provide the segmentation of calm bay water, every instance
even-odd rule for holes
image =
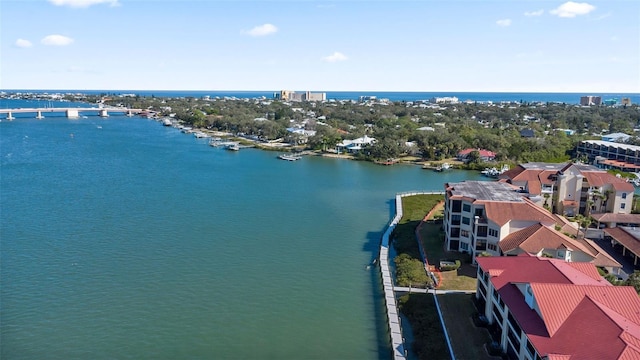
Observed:
[[[437,173],[414,166],[383,167],[368,163],[312,157],[295,162],[279,161],[274,153],[248,149],[235,153],[209,147],[206,142],[146,119],[113,116],[107,119],[94,116],[77,120],[55,117],[0,122],[1,175],[0,179],[1,299],[0,357],[4,359],[231,359],[388,359],[389,348],[377,270],[364,270],[376,255],[381,234],[390,218],[393,198],[397,192],[416,190],[442,191],[444,182],[480,178],[477,174],[458,171]]]

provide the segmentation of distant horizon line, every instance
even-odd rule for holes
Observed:
[[[180,89],[73,89],[71,88],[67,89],[61,88],[57,89],[53,88],[18,88],[4,89],[0,88],[0,92],[23,91],[56,91],[60,92],[67,91],[73,91],[78,92],[87,91],[94,92],[98,91],[109,92],[151,92],[155,91],[162,92],[226,92],[239,93],[262,92],[277,92],[282,90],[295,91],[305,91],[331,93],[339,92],[358,93],[484,93],[495,94],[518,93],[543,94],[583,94],[587,95],[592,94],[629,94],[640,95],[640,91],[636,92],[632,91],[538,91],[483,91],[461,90],[391,90],[291,90],[287,89],[273,90],[220,90]]]

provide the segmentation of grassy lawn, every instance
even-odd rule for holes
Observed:
[[[442,295],[438,295],[438,300],[447,329],[456,359],[496,359],[493,357],[489,356],[485,349],[485,344],[491,340],[489,333],[486,329],[477,327],[473,324],[472,317],[476,310],[472,302],[473,294],[446,294]]]
[[[440,273],[442,277],[440,289],[463,290],[474,290],[476,286],[476,269],[468,263],[468,255],[455,252],[447,252],[443,251],[444,235],[442,228],[443,205],[438,203],[443,200],[443,195],[417,195],[403,198],[403,217],[392,233],[392,242],[398,257],[403,256],[421,260],[420,252],[416,236],[416,229],[430,210],[436,208],[435,215],[420,227],[419,232],[429,263],[438,266],[440,260],[460,260],[462,265],[458,270]],[[415,339],[412,347],[419,359],[450,359],[432,294],[408,294],[399,299],[400,310],[409,320]],[[488,331],[476,328],[471,321],[471,316],[475,310],[470,295],[458,294],[447,294],[438,297],[453,343],[460,343],[460,350],[453,349],[458,359],[491,359],[484,351],[484,345],[489,339]]]
[[[405,253],[416,259],[421,259],[420,253],[417,244],[415,234],[415,230],[425,216],[439,201],[443,200],[443,195],[416,195],[402,198],[403,210],[403,216],[394,230],[392,235],[394,248],[398,254]]]
[[[476,268],[469,265],[469,255],[456,252],[452,252],[444,251],[444,233],[442,230],[442,224],[440,220],[435,220],[424,223],[420,229],[420,234],[422,241],[429,263],[437,267],[441,260],[461,260],[462,266],[456,271],[449,271],[440,273],[442,281],[438,288],[446,290],[473,290],[476,286]],[[442,218],[442,208],[434,218]]]
[[[414,333],[414,341],[411,345],[414,352],[419,359],[450,359],[448,348],[446,342],[435,305],[433,295],[429,294],[408,294],[401,297],[398,302],[401,312],[410,319],[411,326]]]

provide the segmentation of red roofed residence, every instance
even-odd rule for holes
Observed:
[[[476,181],[465,181],[465,182],[445,184],[445,205],[443,226],[445,230],[445,245],[447,250],[471,253],[473,258],[484,251],[492,255],[501,255],[498,243],[510,233],[521,230],[536,224],[552,227],[561,223],[560,219],[546,210],[534,204],[520,193],[516,192],[509,184],[498,182]]]
[[[592,359],[597,360],[620,359],[640,359],[640,298],[632,286],[613,286],[601,277],[593,265],[586,263],[568,263],[561,260],[524,256],[513,257],[482,257],[477,259],[478,269],[476,298],[480,309],[494,330],[494,339],[500,343],[501,349],[514,359]]]
[[[633,184],[628,182],[594,166],[576,163],[553,164],[541,163],[526,163],[518,166],[500,175],[500,180],[518,187],[528,194],[529,198],[538,205],[550,208],[555,213],[570,216],[579,214],[588,215],[596,213],[612,213],[629,214],[632,208],[634,188]]]
[[[577,228],[569,226],[567,220],[536,205],[524,194],[505,182],[465,181],[458,183],[446,183],[445,204],[443,224],[445,232],[445,248],[450,251],[457,251],[471,254],[473,260],[481,253],[487,253],[493,256],[527,254],[538,256],[546,255],[572,262],[588,262],[606,269],[611,273],[617,274],[621,266],[594,242],[584,239],[574,240],[560,232],[571,231],[576,235]]]
[[[484,161],[486,162],[495,160],[496,155],[497,154],[493,152],[485,149],[480,149],[469,148],[462,150],[457,153],[457,159],[461,161],[466,162],[467,161],[470,154],[474,151],[478,151],[479,153],[480,160]]]

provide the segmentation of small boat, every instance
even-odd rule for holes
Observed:
[[[288,161],[295,161],[301,159],[301,156],[297,156],[292,154],[282,154],[277,157],[280,159]]]
[[[239,151],[240,149],[239,145],[236,143],[232,144],[230,144],[225,147],[226,150],[235,151]]]
[[[486,168],[482,171],[481,172],[482,175],[490,177],[494,177],[498,175],[499,170],[496,169],[498,168],[493,167],[491,168]]]
[[[172,126],[172,121],[169,119],[163,119],[163,125],[166,126]]]
[[[207,134],[203,132],[195,132],[194,135],[196,138],[208,138],[211,137]]]
[[[440,172],[445,171],[450,169],[450,164],[445,162],[445,163],[442,164],[438,166],[434,169],[435,171]]]

